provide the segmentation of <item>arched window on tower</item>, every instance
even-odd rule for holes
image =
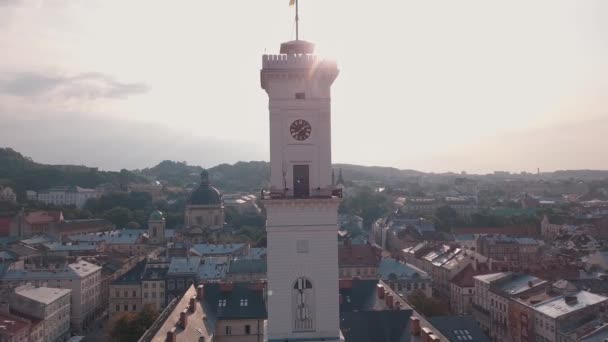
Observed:
[[[157,237],[157,227],[155,226],[154,225],[152,235],[153,237]]]
[[[308,279],[301,277],[296,280],[293,287],[292,296],[292,302],[294,326],[294,331],[314,331],[314,295],[312,283]]]

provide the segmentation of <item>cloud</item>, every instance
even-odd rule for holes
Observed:
[[[128,83],[120,82],[108,75],[101,73],[82,73],[71,76],[57,75],[58,74],[35,72],[8,72],[4,73],[0,73],[0,93],[24,98],[33,97],[45,97],[71,99],[119,99],[148,92],[149,87],[142,83]]]
[[[185,161],[189,163],[209,167],[225,162],[232,163],[241,160],[268,160],[267,148],[254,141],[239,141],[201,135],[182,129],[169,127],[156,123],[107,118],[101,119],[87,116],[83,114],[74,113],[62,116],[56,115],[48,119],[30,119],[8,118],[3,120],[0,126],[0,147],[11,147],[39,162],[54,164],[75,164],[93,166],[108,170],[132,169],[150,167],[165,159]]]

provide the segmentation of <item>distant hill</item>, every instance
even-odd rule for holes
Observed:
[[[256,190],[265,187],[270,177],[270,168],[268,162],[258,161],[252,161],[250,162],[238,162],[232,165],[228,164],[221,164],[208,169],[210,175],[210,179],[213,185],[225,191],[247,191]],[[144,169],[140,171],[141,175],[152,180],[166,181],[169,185],[176,186],[183,186],[194,185],[198,183],[200,179],[200,174],[203,169],[201,166],[189,165],[185,162],[179,162],[166,160],[153,167]]]
[[[68,165],[51,165],[36,163],[30,158],[24,156],[20,153],[10,148],[0,148],[0,184],[10,186],[15,189],[19,197],[23,198],[25,190],[33,190],[38,191],[50,188],[56,186],[78,186],[90,188],[106,183],[118,184],[119,185],[146,181],[142,177],[138,176],[132,172],[125,170],[118,172],[110,172],[100,171],[96,168],[92,168],[84,166]]]
[[[252,161],[248,162],[238,162],[234,164],[222,164],[208,169],[213,185],[225,191],[256,191],[267,186],[270,178],[270,163],[263,161]],[[405,180],[412,177],[424,176],[425,173],[412,170],[401,170],[389,167],[372,167],[348,164],[335,164],[334,168],[337,176],[340,168],[346,181],[388,182]],[[199,175],[202,170],[200,166],[187,165],[187,163],[166,160],[153,167],[141,170],[141,175],[153,180],[166,180],[170,185],[185,186],[198,183]]]
[[[337,178],[339,169],[342,169],[343,175],[346,181],[374,181],[381,182],[402,181],[418,177],[427,175],[426,173],[413,170],[404,170],[391,167],[367,166],[348,164],[333,164]]]
[[[571,178],[583,180],[591,180],[604,179],[608,179],[608,170],[559,170],[553,172],[547,173],[543,173],[543,175],[548,174],[553,178],[561,178],[559,179],[567,178]]]
[[[22,197],[24,191],[29,189],[38,191],[55,186],[70,186],[93,187],[105,183],[110,183],[120,185],[157,180],[167,181],[169,185],[180,186],[196,185],[199,181],[202,167],[181,162],[166,160],[153,167],[133,171],[107,172],[85,166],[65,165],[48,165],[38,163],[9,148],[0,148],[0,185],[11,185]],[[255,191],[268,186],[270,175],[270,163],[263,161],[251,161],[232,164],[221,164],[208,169],[213,185],[224,191]],[[414,181],[421,177],[454,177],[454,173],[434,174],[411,170],[404,170],[391,167],[365,166],[349,164],[335,164],[333,167],[338,177],[338,170],[342,168],[343,176],[346,182],[374,182],[384,184],[395,184]],[[588,170],[565,170],[553,172],[543,173],[543,177],[555,179],[564,179],[573,178],[586,180],[599,179],[608,179],[608,171]],[[481,175],[468,175],[478,177],[486,177]]]

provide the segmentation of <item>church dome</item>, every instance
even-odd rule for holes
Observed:
[[[159,221],[164,219],[164,215],[161,211],[157,210],[151,213],[149,217],[149,220],[154,221]]]
[[[204,169],[201,173],[201,182],[198,188],[193,191],[188,201],[188,204],[193,205],[221,205],[222,201],[222,196],[220,191],[210,185],[208,172]]]

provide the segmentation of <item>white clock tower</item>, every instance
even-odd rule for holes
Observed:
[[[269,190],[263,191],[263,202],[267,212],[268,272],[268,320],[267,333],[269,341],[342,341],[339,325],[337,238],[337,211],[341,196],[340,190],[332,189],[331,148],[331,130],[330,89],[339,72],[336,63],[313,54],[314,44],[297,39],[281,45],[280,54],[263,56],[263,68],[261,72],[261,85],[269,97],[271,179]]]

